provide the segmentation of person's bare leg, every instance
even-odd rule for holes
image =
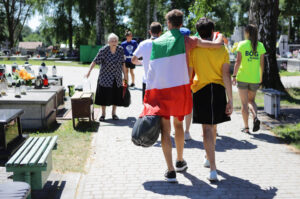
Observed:
[[[183,122],[178,120],[178,118],[174,117],[174,121],[175,135],[175,140],[177,152],[177,160],[179,161],[183,161],[183,157],[184,141],[184,137]]]
[[[102,116],[106,116],[106,106],[101,106],[102,112]]]
[[[185,133],[188,133],[190,129],[191,122],[192,118],[192,113],[190,113],[190,114],[185,116],[185,126],[186,124],[185,129]]]
[[[166,163],[167,163],[168,171],[174,171],[174,168],[172,160],[172,144],[170,134],[171,129],[170,120],[169,120],[162,118],[161,121],[161,142],[162,148],[164,155]]]
[[[130,69],[131,79],[132,79],[132,83],[135,84],[135,78],[134,69]]]
[[[129,83],[129,79],[128,72],[129,74],[129,70],[125,65],[125,73],[127,74],[128,80],[128,85]]]
[[[253,116],[253,118],[254,120],[257,116],[257,106],[255,102],[256,92],[257,91],[250,91],[249,89],[248,94],[248,102],[249,108]]]
[[[213,129],[214,141],[214,145],[216,145],[217,129],[217,125],[213,125]]]
[[[239,94],[241,101],[242,105],[241,106],[242,111],[242,115],[244,123],[244,127],[247,128],[249,128],[248,121],[249,114],[248,107],[248,89],[237,89],[239,90]]]
[[[113,116],[117,114],[116,113],[117,106],[113,105],[112,110],[112,114]]]
[[[207,156],[208,161],[209,159],[210,165],[210,170],[212,171],[216,170],[215,153],[214,135],[214,126],[216,125],[208,125],[204,124],[202,125],[203,133],[203,138],[204,146]]]

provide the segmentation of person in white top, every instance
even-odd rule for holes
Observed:
[[[134,52],[132,57],[131,62],[136,65],[143,65],[144,69],[143,84],[143,91],[142,98],[144,101],[144,96],[145,94],[147,74],[149,66],[150,59],[151,55],[152,47],[152,41],[160,36],[162,32],[162,25],[158,22],[152,22],[150,26],[150,28],[149,32],[152,38],[142,41]],[[142,58],[142,62],[138,59],[141,58]]]

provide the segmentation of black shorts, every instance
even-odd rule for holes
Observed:
[[[226,96],[225,88],[221,85],[212,83],[207,85],[203,88],[193,94],[193,123],[206,124],[211,124],[213,125],[225,122],[231,120],[229,116],[227,116],[225,112],[227,103]]]
[[[125,62],[125,64],[126,68],[135,69],[135,65],[133,63],[129,62]]]

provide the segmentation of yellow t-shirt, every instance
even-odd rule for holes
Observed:
[[[223,47],[217,49],[209,48],[201,48],[199,47],[192,50],[189,57],[189,64],[194,70],[195,74],[191,88],[193,92],[194,93],[206,86],[207,84],[214,83],[219,84],[224,86],[222,74],[222,68],[223,64],[228,63],[229,65],[229,54],[227,48]]]

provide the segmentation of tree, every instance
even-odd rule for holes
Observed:
[[[289,41],[292,42],[298,41],[299,43],[300,37],[300,0],[283,0],[285,1],[281,2],[281,17],[280,15],[281,20],[287,19],[288,21],[288,31]],[[281,28],[284,29],[284,24],[281,23]]]
[[[96,3],[96,44],[99,45],[104,44],[105,40],[104,39],[104,32],[105,34],[104,25],[104,14],[105,4],[104,0],[97,0]]]
[[[220,31],[227,36],[230,36],[233,32],[235,25],[235,14],[237,11],[237,7],[233,0],[222,0],[224,1],[214,0],[209,1],[203,0],[195,0],[194,4],[191,4],[190,8],[189,9],[190,13],[189,16],[188,27],[193,31],[191,32],[196,32],[195,23],[202,17],[206,17],[210,18],[215,21],[216,25],[216,30]]]
[[[267,0],[263,1],[257,0],[251,0],[250,6],[249,17],[249,23],[256,24],[258,28],[259,36],[259,40],[262,41],[266,49],[267,53],[265,57],[265,68],[263,78],[263,86],[266,88],[273,88],[282,91],[286,92],[284,87],[281,81],[278,69],[276,55],[277,28],[279,12],[279,0]]]
[[[0,34],[0,44],[6,39],[5,28],[5,16],[4,9],[3,11],[1,7],[0,10],[0,31],[1,29]]]
[[[32,9],[34,5],[34,1],[32,0],[0,0],[0,6],[4,8],[4,12],[6,16],[6,24],[8,32],[8,39],[10,43],[9,47],[13,48],[17,41],[22,31],[24,25],[27,19],[32,12]]]

